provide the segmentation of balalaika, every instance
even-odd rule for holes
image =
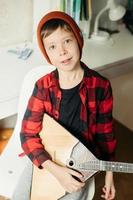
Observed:
[[[52,118],[45,113],[43,122],[44,126],[43,130],[41,131],[40,136],[42,138],[42,142],[44,146],[47,151],[52,157],[53,161],[60,165],[69,167],[79,171],[83,174],[83,178],[81,178],[81,181],[85,181],[94,175],[99,171],[111,171],[116,172],[133,173],[133,164],[129,163],[118,162],[114,162],[99,160],[76,138],[69,132],[57,122]],[[50,172],[45,169],[40,171],[37,167],[34,167],[33,172],[33,177],[31,193],[31,200],[57,200],[65,195],[65,191],[58,181]]]

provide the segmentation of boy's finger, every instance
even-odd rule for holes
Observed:
[[[105,194],[105,199],[108,199],[109,197],[110,190],[107,188],[106,187]]]
[[[70,174],[79,178],[82,178],[84,176],[82,174],[76,171],[70,169]]]
[[[105,194],[106,190],[105,185],[102,189]]]
[[[111,191],[110,198],[113,199],[115,198],[115,191],[114,187]]]

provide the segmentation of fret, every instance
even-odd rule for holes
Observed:
[[[116,162],[103,161],[103,163],[105,171],[111,171],[118,172],[133,173],[133,164],[128,163]]]
[[[102,171],[105,171],[105,168],[104,161],[100,160],[100,169],[98,170]]]
[[[95,170],[99,171],[100,167],[100,162],[102,161],[98,160],[91,160],[93,161],[89,161],[81,164],[75,165],[76,168],[87,170]]]
[[[94,160],[90,161],[80,164],[73,166],[80,169],[88,170],[107,171],[121,172],[128,173],[133,173],[133,164],[129,163],[117,162],[107,161],[97,160]]]

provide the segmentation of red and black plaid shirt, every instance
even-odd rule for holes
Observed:
[[[113,160],[116,145],[116,141],[113,132],[112,106],[113,101],[112,96],[112,90],[109,81],[105,78],[95,71],[88,68],[85,64],[81,63],[81,65],[84,70],[84,76],[79,89],[79,93],[81,100],[82,104],[81,105],[80,118],[86,125],[86,130],[82,133],[84,140],[90,149],[99,159],[108,160]],[[40,167],[43,162],[50,158],[47,152],[46,152],[39,136],[39,132],[41,131],[42,127],[42,122],[44,113],[47,113],[58,121],[60,114],[60,104],[62,96],[61,91],[59,85],[58,75],[58,71],[54,69],[54,71],[50,73],[41,78],[36,82],[32,95],[29,100],[26,112],[23,119],[22,124],[21,135],[20,133],[21,139],[22,147],[25,153],[31,160],[36,166]]]

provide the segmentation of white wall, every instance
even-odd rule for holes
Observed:
[[[12,44],[24,42],[26,40],[32,40],[32,36],[33,18],[33,0],[0,0],[0,47],[5,46]]]
[[[112,88],[113,90],[114,100],[114,118],[115,118],[130,129],[133,130],[133,73],[129,73],[131,74],[127,74],[113,79],[111,79]]]

